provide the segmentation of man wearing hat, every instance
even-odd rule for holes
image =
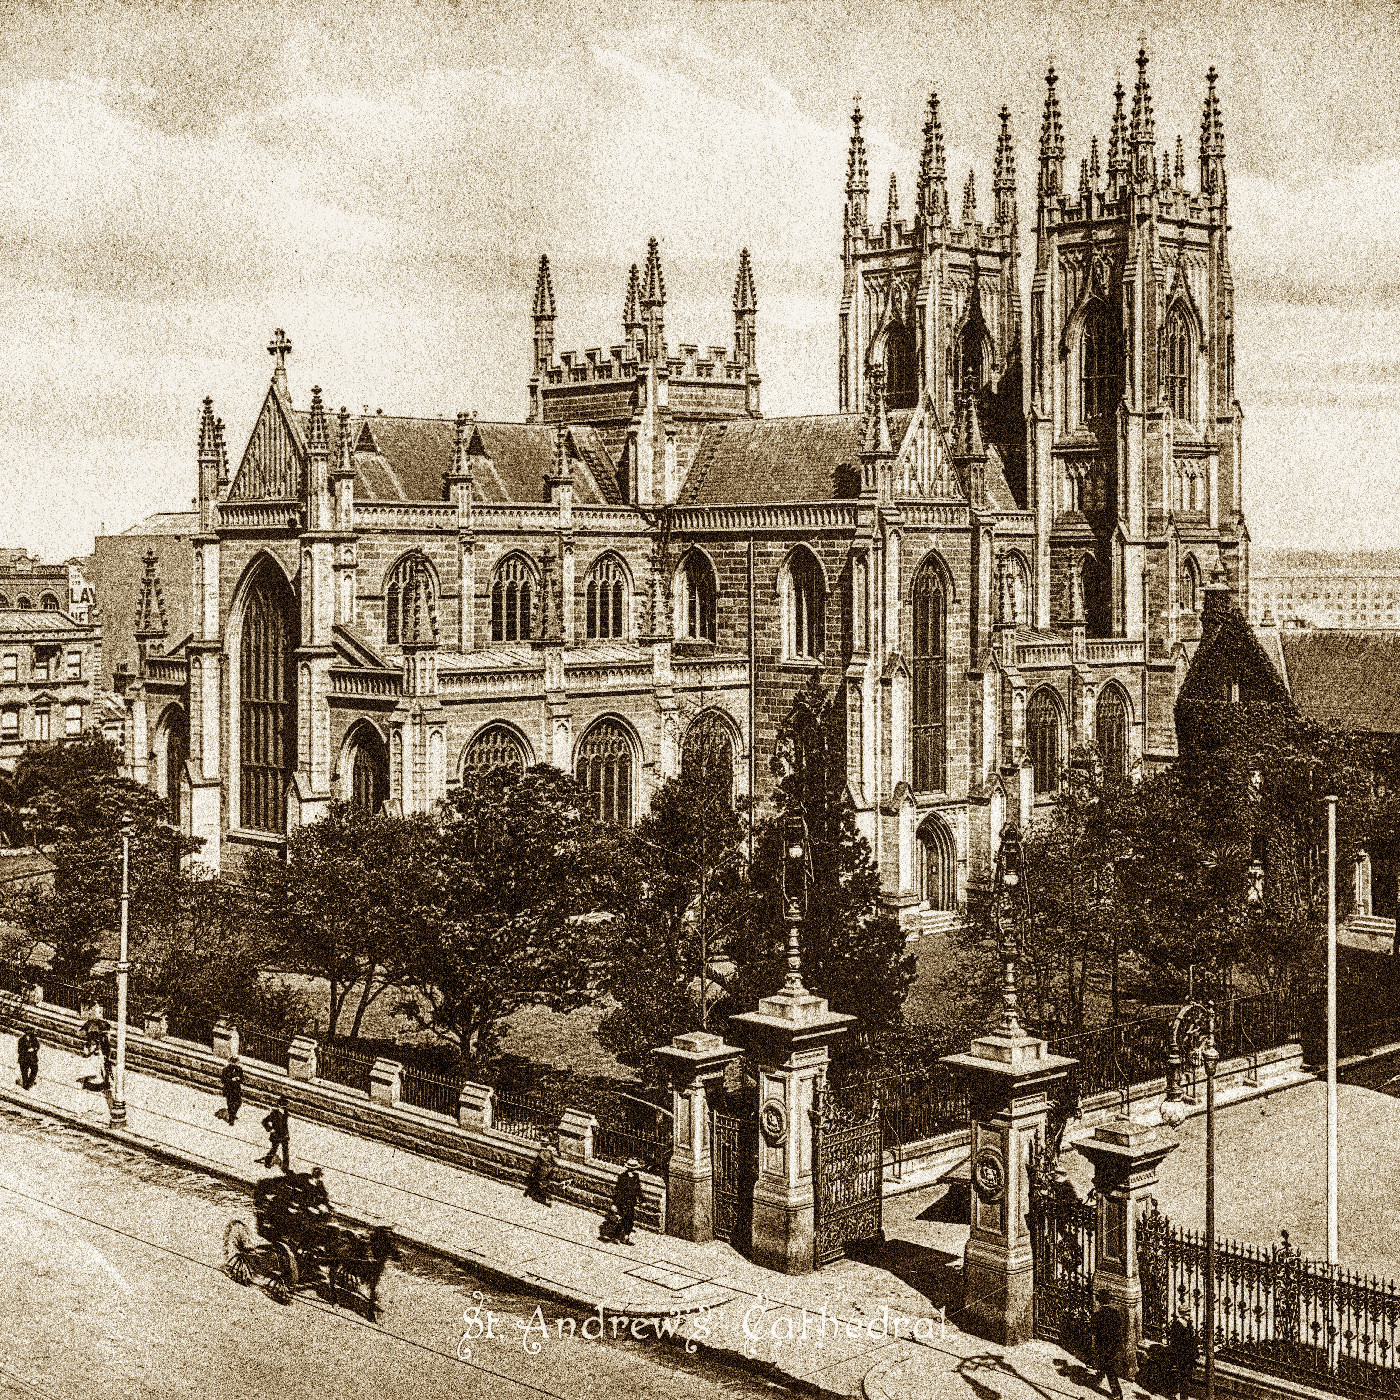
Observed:
[[[1189,1314],[1185,1308],[1178,1307],[1169,1328],[1166,1347],[1169,1370],[1169,1394],[1183,1400],[1188,1393],[1193,1376],[1198,1353],[1198,1340]]]
[[[619,1175],[613,1192],[611,1208],[600,1233],[602,1238],[630,1245],[632,1241],[630,1237],[635,1225],[636,1208],[641,1196],[640,1170],[642,1165],[638,1159],[633,1158],[628,1160],[625,1170]]]
[[[270,1145],[267,1155],[262,1159],[263,1166],[270,1169],[273,1165],[279,1151],[282,1155],[282,1165],[284,1173],[290,1173],[289,1142],[289,1123],[288,1104],[285,1096],[279,1096],[276,1105],[262,1121],[262,1125],[269,1135]]]
[[[244,1077],[242,1067],[237,1054],[232,1054],[221,1072],[221,1084],[226,1106],[226,1118],[229,1125],[233,1126],[236,1122],[237,1113],[241,1110]]]

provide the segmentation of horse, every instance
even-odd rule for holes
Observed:
[[[376,1320],[379,1311],[377,1295],[379,1283],[387,1262],[402,1257],[391,1226],[378,1225],[370,1228],[366,1236],[354,1231],[342,1230],[333,1256],[327,1259],[327,1275],[330,1286],[332,1306],[339,1306],[339,1293],[352,1291],[357,1296],[367,1295],[370,1320]]]

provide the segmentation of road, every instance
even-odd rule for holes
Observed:
[[[503,1400],[575,1399],[600,1394],[674,1400],[707,1400],[784,1392],[780,1388],[684,1351],[675,1343],[559,1336],[556,1311],[524,1294],[508,1294],[441,1260],[410,1250],[384,1274],[379,1326],[305,1288],[286,1306],[258,1286],[239,1287],[220,1269],[223,1230],[232,1216],[253,1220],[247,1194],[214,1178],[165,1164],[32,1114],[0,1110],[0,1393],[0,1400],[86,1400],[90,1395],[300,1400],[304,1397],[480,1396]],[[485,1294],[494,1336],[470,1341],[459,1358],[475,1293]],[[542,1319],[550,1335],[532,1356],[524,1344],[540,1342]]]

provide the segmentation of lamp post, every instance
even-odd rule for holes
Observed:
[[[806,912],[807,894],[807,846],[808,834],[805,819],[797,812],[790,812],[784,817],[783,830],[784,851],[783,864],[783,914],[786,932],[787,969],[784,986],[786,991],[801,993],[805,991],[802,980],[800,930]]]
[[[1215,1076],[1219,1055],[1215,1040],[1215,1002],[1204,1005],[1188,1001],[1173,1022],[1169,1067],[1167,1097],[1161,1109],[1162,1121],[1173,1127],[1179,1127],[1187,1115],[1187,1107],[1180,1081],[1180,1069],[1184,1062],[1183,1037],[1199,1051],[1206,1075],[1206,1149],[1205,1220],[1206,1272],[1204,1310],[1206,1400],[1215,1400],[1215,1330],[1216,1302],[1215,1235]]]
[[[1326,1191],[1327,1263],[1336,1266],[1338,1247],[1337,1192],[1338,1157],[1337,1052],[1337,939],[1336,916],[1336,815],[1338,798],[1333,794],[1325,797],[1328,806],[1328,907],[1326,1089]]]
[[[130,813],[123,812],[121,824],[122,850],[122,882],[120,900],[120,943],[117,970],[117,1008],[116,1059],[110,1113],[112,1125],[120,1125],[126,1122],[125,1083],[125,1067],[129,964],[128,957],[128,929],[130,890],[129,870],[130,842],[134,827]]]
[[[1020,830],[1014,822],[1006,822],[1000,835],[994,877],[996,887],[993,892],[993,915],[1003,961],[1001,1032],[1012,1037],[1021,1035],[1015,973],[1023,935],[1023,926],[1026,909],[1026,891],[1024,881],[1024,854]]]

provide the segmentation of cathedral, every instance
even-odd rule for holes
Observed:
[[[294,404],[287,377],[288,337],[275,333],[271,384],[235,471],[209,399],[200,424],[189,637],[168,637],[153,555],[137,606],[137,672],[126,689],[131,771],[163,792],[209,866],[235,868],[249,846],[275,845],[337,798],[404,813],[432,810],[470,767],[550,763],[578,776],[605,821],[632,823],[662,781],[693,763],[730,775],[736,801],[772,793],[785,718],[799,692],[816,686],[843,711],[848,799],[879,865],[885,899],[914,933],[951,922],[987,872],[1001,825],[1051,805],[1069,753],[1089,743],[1124,777],[1175,756],[1174,699],[1197,638],[1205,582],[1221,578],[1238,602],[1247,598],[1249,558],[1241,495],[1241,413],[1233,397],[1233,336],[1223,132],[1214,69],[1206,77],[1196,183],[1187,184],[1183,144],[1157,151],[1146,53],[1130,101],[1117,86],[1105,150],[1087,133],[1077,183],[1069,179],[1056,73],[1047,73],[1033,218],[1023,222],[1008,111],[1001,109],[991,202],[981,212],[970,174],[954,218],[937,96],[929,97],[914,205],[902,215],[893,174],[883,217],[872,211],[861,112],[854,110],[846,171],[835,413],[767,419],[760,410],[758,280],[746,250],[737,256],[731,347],[669,341],[662,257],[654,239],[626,287],[619,345],[560,353],[549,259],[541,257],[533,299],[533,368],[524,423],[350,414],[316,389]],[[1028,310],[1021,302],[1022,243],[1035,258]]]

